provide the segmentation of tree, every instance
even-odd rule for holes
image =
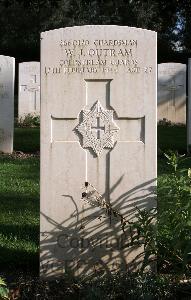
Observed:
[[[158,31],[158,45],[159,61],[167,60],[171,57],[175,57],[183,51],[189,54],[191,47],[191,4],[186,0],[172,0],[168,1],[164,0],[53,0],[31,0],[27,1],[21,0],[0,0],[0,45],[1,53],[16,56],[20,60],[39,59],[40,37],[40,32],[52,29],[69,26],[91,24],[110,24],[123,25],[143,28]]]

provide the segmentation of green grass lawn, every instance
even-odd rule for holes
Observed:
[[[0,159],[0,236],[0,263],[1,269],[8,268],[25,268],[29,267],[38,269],[38,257],[39,235],[39,158],[15,159],[1,156]]]
[[[25,270],[26,268],[38,271],[39,241],[39,158],[35,157],[19,159],[1,155],[0,158],[0,241],[0,269],[20,268]],[[160,127],[158,133],[159,147],[162,149],[178,149],[180,152],[186,149],[185,136],[185,127]],[[14,150],[26,152],[34,152],[39,151],[39,128],[15,128]],[[166,163],[164,158],[159,158],[158,163],[159,185],[165,184],[165,178],[170,173],[170,169]],[[187,158],[181,167],[183,169],[191,167],[191,158]]]

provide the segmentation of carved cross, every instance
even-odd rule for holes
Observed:
[[[108,149],[112,149],[116,142],[144,142],[144,123],[145,121],[144,116],[135,118],[120,118],[113,120],[114,110],[105,108],[106,102],[108,86],[106,89],[106,84],[109,84],[109,80],[92,81],[92,82],[88,80],[86,86],[89,92],[88,98],[85,107],[81,109],[82,117],[82,121],[76,118],[64,118],[56,116],[51,116],[51,142],[79,142],[79,137],[75,133],[77,132],[81,134],[82,140],[81,144],[83,148],[92,148],[96,156],[100,156],[104,148]],[[99,91],[97,95],[95,95],[95,89],[93,89],[91,94],[91,86],[99,83]],[[99,101],[94,102],[96,98],[102,100],[105,104],[103,107]],[[86,109],[88,103],[88,107],[91,109]],[[92,133],[96,131],[96,135]],[[116,140],[116,134],[118,137]]]
[[[87,80],[86,85],[86,98],[82,107],[79,116],[73,117],[69,115],[63,118],[61,110],[57,115],[51,115],[51,120],[50,141],[53,147],[62,143],[75,145],[78,148],[82,147],[83,153],[86,149],[84,171],[85,174],[84,181],[91,182],[95,187],[99,187],[99,191],[105,191],[105,198],[109,199],[109,191],[110,181],[109,166],[106,167],[109,163],[110,152],[109,154],[108,150],[115,151],[114,146],[118,147],[125,146],[126,150],[130,144],[130,146],[135,143],[140,147],[145,144],[145,120],[144,115],[131,118],[127,117],[117,117],[113,108],[109,104],[110,84],[110,80],[105,79],[103,80]],[[96,162],[104,165],[107,171],[100,174],[96,177],[92,174],[97,174],[90,167],[89,161],[95,158],[99,160]],[[96,130],[98,135],[92,134],[92,130]],[[97,84],[97,89],[94,88]]]
[[[105,131],[105,126],[101,126],[100,123],[100,119],[102,118],[98,117],[96,118],[97,122],[97,125],[95,126],[91,126],[91,129],[96,132],[97,136],[97,139],[101,139],[100,138],[101,134],[100,136],[101,131]]]
[[[173,106],[175,106],[175,98],[176,92],[179,88],[183,86],[182,84],[176,84],[175,79],[176,78],[172,78],[171,80],[171,84],[167,83],[168,84],[162,84],[163,87],[167,87],[167,90],[171,92],[171,101]]]
[[[21,85],[22,88],[23,86],[23,90],[26,91],[31,92],[33,94],[34,110],[38,109],[37,108],[37,94],[40,90],[40,86],[38,82],[37,81],[37,75],[32,75],[33,78],[31,79],[29,84],[25,85]]]

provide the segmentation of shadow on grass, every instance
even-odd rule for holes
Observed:
[[[1,247],[0,245],[0,268],[1,272],[6,271],[6,273],[12,272],[20,270],[21,271],[29,271],[29,270],[33,273],[34,273],[38,274],[39,270],[39,254],[34,252],[27,252],[26,250],[22,249],[16,249],[14,248],[12,249],[8,247]],[[9,258],[14,257],[14,260]]]
[[[18,240],[33,241],[37,244],[38,244],[39,240],[38,235],[39,237],[39,225],[32,224],[34,225],[26,224],[13,225],[8,224],[4,225],[5,224],[0,224],[0,229],[1,235],[6,235],[7,238],[12,238],[13,236],[17,237]],[[1,254],[0,256],[1,258]]]
[[[16,213],[17,215],[20,211],[20,213],[23,214],[27,211],[30,213],[28,214],[34,216],[38,215],[39,207],[39,198],[34,197],[30,197],[26,195],[20,195],[18,198],[18,195],[9,195],[5,196],[1,193],[0,192],[0,197],[1,201],[0,206],[1,213],[0,214],[1,215],[4,213],[9,213],[9,216],[15,214],[15,220],[17,217]]]
[[[15,128],[14,135],[14,151],[20,151],[28,153],[32,153],[40,151],[40,128]]]

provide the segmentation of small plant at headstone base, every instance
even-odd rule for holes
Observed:
[[[141,253],[142,259],[142,264],[140,272],[143,272],[148,266],[155,269],[155,264],[157,251],[156,236],[156,221],[155,223],[156,215],[156,208],[150,209],[149,210],[145,209],[140,210],[138,207],[135,207],[135,219],[133,222],[129,220],[125,217],[118,211],[113,208],[111,204],[107,202],[91,183],[85,181],[85,185],[81,188],[83,189],[82,195],[82,199],[88,203],[92,206],[97,206],[104,210],[104,212],[109,219],[111,224],[113,218],[117,219],[121,224],[121,229],[124,234],[128,232],[127,237],[130,233],[130,241],[129,245],[132,246],[143,247],[143,252]]]
[[[191,277],[191,169],[186,169],[179,172],[179,167],[186,158],[182,155],[180,155],[176,152],[169,151],[171,152],[165,153],[165,157],[167,158],[167,162],[171,170],[171,174],[165,177],[162,184],[158,186],[158,229],[157,233],[158,263],[158,270],[164,273],[179,274],[183,276]]]
[[[159,127],[160,126],[164,126],[173,127],[174,126],[185,127],[185,124],[183,123],[174,123],[171,121],[165,118],[162,119],[161,118],[158,122]]]
[[[26,116],[18,118],[15,123],[15,127],[27,128],[38,127],[40,126],[40,116],[32,114],[27,114]]]
[[[5,282],[3,278],[0,277],[0,300],[3,300],[10,299],[9,296],[9,291]]]
[[[167,163],[171,169],[171,174],[165,177],[165,183],[158,186],[158,202],[157,229],[155,224],[156,214],[156,210],[137,209],[136,220],[132,223],[112,207],[111,204],[102,199],[102,197],[90,183],[86,182],[83,188],[82,198],[91,205],[96,205],[103,209],[104,209],[106,215],[110,218],[110,223],[112,217],[120,219],[121,225],[121,229],[123,232],[130,229],[131,239],[131,245],[143,246],[144,250],[142,254],[143,260],[141,271],[145,270],[147,266],[157,259],[158,271],[162,273],[172,274],[176,274],[182,277],[191,277],[191,169],[186,169],[182,171],[179,171],[179,167],[185,158],[184,155],[180,155],[176,152],[169,151],[171,152],[164,154],[167,159]],[[90,186],[94,191],[88,191],[88,186]]]
[[[120,272],[110,275],[105,275],[99,278],[96,278],[84,285],[85,289],[85,295],[83,295],[83,290],[82,291],[83,298],[82,299],[86,300],[92,299],[96,300],[103,299],[110,299],[131,300],[135,299],[144,300],[169,299],[174,299],[176,284],[172,284],[171,278],[163,276],[148,272],[147,273],[131,272],[132,273],[124,272]]]
[[[29,299],[49,299],[80,300],[78,299],[89,300],[111,299],[116,300],[154,300],[165,299],[178,300],[182,298],[176,297],[182,287],[170,276],[159,275],[155,273],[125,272],[120,271],[120,272],[113,274],[107,274],[100,276],[90,278],[84,277],[78,278],[69,276],[66,274],[53,280],[46,281],[37,277],[19,278],[17,279],[17,283],[19,290],[18,296],[11,298],[11,300],[16,299],[24,300]],[[185,291],[181,293],[186,295],[186,286]]]
[[[171,126],[172,122],[171,124],[171,121],[165,118],[162,119],[161,118],[158,122],[158,125],[167,126]]]
[[[172,169],[173,174],[176,174],[178,166],[183,160],[183,159],[185,155],[179,155],[177,151],[173,152],[175,151],[169,151],[168,153],[164,153],[164,154],[168,161],[167,162],[168,166],[169,164]]]

